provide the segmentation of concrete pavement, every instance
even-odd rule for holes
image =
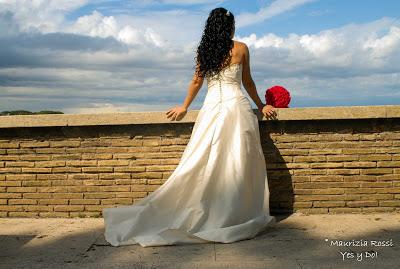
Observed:
[[[391,213],[373,214],[323,214],[307,215],[296,213],[288,216],[277,216],[277,223],[254,238],[229,244],[213,243],[190,245],[150,247],[144,248],[138,245],[115,247],[109,245],[104,239],[104,223],[102,218],[79,218],[73,219],[51,218],[34,219],[30,218],[0,218],[0,268],[139,268],[143,269],[162,268],[281,268],[400,268],[400,214]],[[344,246],[337,246],[343,242]]]

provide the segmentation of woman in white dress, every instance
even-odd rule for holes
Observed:
[[[196,68],[183,105],[172,108],[165,113],[172,120],[179,120],[186,115],[187,109],[201,87],[205,77],[208,85],[207,94],[193,127],[191,137],[176,168],[164,184],[147,196],[133,204],[103,209],[105,228],[105,239],[113,246],[139,244],[144,247],[153,246],[217,242],[229,243],[254,237],[265,228],[275,222],[275,217],[270,215],[269,204],[269,192],[265,158],[261,147],[258,120],[252,109],[250,102],[241,89],[241,82],[257,106],[266,118],[276,114],[273,107],[262,103],[258,95],[250,73],[250,61],[248,47],[243,43],[232,40],[235,28],[233,14],[223,8],[216,8],[210,12],[196,55]]]

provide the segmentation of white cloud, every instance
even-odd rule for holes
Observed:
[[[281,37],[274,34],[267,34],[258,38],[254,33],[246,37],[238,38],[249,46],[254,48],[255,61],[259,66],[263,66],[277,74],[281,71],[275,69],[281,66],[285,71],[281,72],[286,74],[290,73],[295,74],[311,72],[320,76],[324,71],[326,75],[336,73],[337,77],[346,74],[365,74],[372,71],[380,73],[389,72],[399,67],[397,63],[400,58],[400,23],[394,20],[387,18],[364,24],[350,24],[339,28],[326,30],[316,34],[307,34],[303,35],[291,34],[286,37]]]
[[[299,6],[312,2],[317,0],[276,0],[268,6],[262,8],[255,13],[242,13],[238,15],[237,22],[237,27],[241,27],[246,26],[253,24],[259,23],[265,20],[275,16],[291,10]]]
[[[42,33],[56,32],[64,21],[65,14],[87,4],[88,0],[37,0],[33,1],[29,0],[0,0],[0,12],[12,12],[15,20],[18,23],[20,31],[25,32],[38,31]]]
[[[131,25],[120,26],[120,24],[114,16],[105,16],[95,10],[92,14],[79,17],[75,23],[63,30],[67,32],[78,34],[82,34],[94,37],[113,37],[122,42],[131,45],[142,45],[149,44],[161,47],[165,45],[166,43],[162,37],[151,28],[147,27],[136,28]]]

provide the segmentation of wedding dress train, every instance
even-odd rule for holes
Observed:
[[[147,196],[133,204],[103,209],[105,228],[104,238],[113,246],[139,244],[144,247],[166,245],[215,242],[228,243],[255,237],[262,230],[275,222],[275,217],[270,215],[269,206],[269,192],[265,160],[260,141],[258,120],[253,111],[249,100],[241,90],[242,64],[232,64],[221,71],[218,76],[207,78],[208,91],[193,127],[191,137],[176,168],[164,184]]]

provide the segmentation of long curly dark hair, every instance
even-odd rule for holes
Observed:
[[[231,58],[230,52],[233,46],[232,34],[235,27],[234,15],[225,8],[220,7],[212,10],[210,13],[206,22],[201,40],[198,46],[195,59],[197,66],[196,70],[198,75],[202,77],[207,76],[213,76],[219,73],[225,67],[230,64]]]

